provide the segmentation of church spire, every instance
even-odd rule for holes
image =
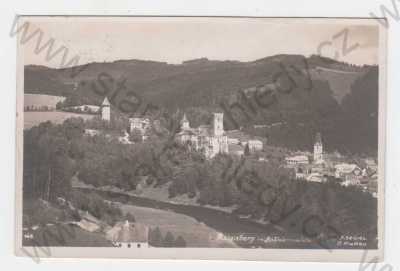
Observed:
[[[321,135],[322,134],[318,133],[316,135],[314,146],[314,154],[313,152],[314,159],[314,163],[318,164],[323,163],[323,147]]]
[[[182,122],[188,122],[186,115],[186,113],[184,113],[183,117]]]
[[[101,106],[110,106],[110,103],[106,95],[103,101]]]
[[[190,125],[185,113],[184,113],[183,117],[181,121],[181,129],[184,130],[190,129]]]

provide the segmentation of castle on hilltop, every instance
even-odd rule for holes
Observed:
[[[214,157],[219,153],[228,153],[228,138],[225,134],[223,126],[223,113],[213,113],[213,121],[212,125],[201,125],[197,128],[191,128],[188,120],[185,113],[181,122],[181,131],[177,134],[177,138],[181,143],[189,145],[194,150],[203,152],[205,156],[209,159]]]
[[[252,154],[263,151],[263,142],[261,138],[247,134],[240,130],[235,130],[225,131],[223,123],[223,113],[213,113],[213,120],[212,125],[201,125],[197,128],[191,128],[185,113],[180,123],[180,131],[175,138],[178,142],[189,147],[189,149],[203,153],[208,160],[219,154],[230,154],[240,156]],[[124,136],[119,139],[125,144],[133,144],[129,139],[129,134],[137,133],[140,137],[140,141],[148,140],[153,132],[152,128],[156,129],[162,129],[159,120],[152,120],[147,117],[134,117],[129,119],[129,132],[125,132]],[[101,119],[109,123],[111,119],[110,101],[105,97],[100,109]],[[87,131],[91,134],[96,133],[93,131]]]

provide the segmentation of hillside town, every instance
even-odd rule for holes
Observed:
[[[375,197],[377,197],[377,188],[378,168],[376,163],[373,158],[360,159],[356,162],[338,153],[325,153],[324,150],[321,133],[317,133],[312,154],[308,153],[299,153],[285,158],[286,163],[286,167],[294,170],[296,179],[304,179],[313,182],[325,182],[331,179],[336,179],[343,186],[355,186],[365,191],[369,192]]]
[[[337,152],[331,153],[325,153],[322,135],[318,132],[315,137],[312,153],[308,152],[300,152],[286,151],[284,160],[282,166],[291,170],[297,180],[305,180],[311,182],[323,183],[332,180],[339,183],[343,186],[353,186],[370,193],[377,198],[377,190],[378,168],[376,161],[372,158],[359,159],[355,161]],[[184,112],[180,124],[180,130],[175,136],[176,141],[183,145],[189,150],[201,153],[208,159],[212,159],[219,154],[224,154],[233,155],[239,157],[247,155],[258,154],[254,157],[260,162],[268,161],[264,145],[265,139],[249,135],[240,130],[224,130],[224,113],[213,113],[212,125],[203,124],[195,128],[191,127],[190,122]],[[142,142],[148,140],[151,133],[151,127],[160,123],[155,120],[145,117],[134,117],[129,119],[129,133],[139,133]],[[101,119],[106,122],[112,121],[111,115],[110,104],[107,97],[105,97],[100,107]],[[120,142],[124,144],[133,144],[128,138],[128,133],[124,136],[119,138]],[[96,132],[91,131],[87,131],[88,134],[96,134]]]
[[[94,157],[82,155],[78,149],[73,149],[74,157],[86,158],[89,163],[81,163],[82,169],[71,177],[72,187],[80,192],[70,200],[65,195],[56,197],[56,204],[50,203],[54,193],[51,174],[42,179],[44,189],[38,201],[39,209],[47,209],[49,214],[56,213],[55,220],[59,223],[57,208],[65,208],[74,219],[68,217],[61,225],[77,227],[80,236],[92,236],[100,246],[112,246],[117,248],[134,249],[153,247],[184,247],[194,242],[191,236],[167,230],[161,226],[151,227],[141,219],[122,213],[120,209],[121,203],[101,199],[97,194],[86,195],[79,191],[98,191],[138,196],[158,202],[153,206],[158,206],[162,202],[172,209],[182,203],[196,208],[205,204],[209,210],[222,210],[234,216],[245,217],[251,221],[263,224],[270,221],[259,217],[255,203],[243,211],[237,205],[246,203],[236,199],[238,203],[234,203],[234,192],[227,186],[219,186],[222,180],[205,174],[204,181],[210,186],[196,187],[193,183],[201,173],[191,171],[194,164],[208,166],[209,174],[214,174],[214,166],[223,161],[236,161],[237,165],[235,171],[247,172],[246,165],[275,182],[281,182],[280,174],[286,175],[285,180],[299,187],[305,184],[311,187],[335,187],[367,195],[373,199],[377,199],[378,175],[378,167],[376,159],[371,157],[350,157],[337,152],[328,152],[323,133],[317,132],[314,136],[310,151],[299,151],[288,148],[283,148],[269,144],[267,137],[256,136],[243,129],[226,129],[223,112],[217,110],[210,112],[209,123],[192,124],[184,110],[178,110],[174,116],[178,124],[178,129],[172,133],[172,139],[186,154],[180,158],[187,167],[180,165],[171,165],[172,174],[165,176],[150,176],[155,172],[141,171],[140,159],[145,159],[140,152],[132,158],[121,157],[121,150],[125,149],[134,152],[145,147],[148,152],[157,139],[156,131],[167,130],[155,116],[136,116],[125,118],[125,122],[121,122],[121,117],[106,95],[100,104],[94,106],[89,104],[65,108],[68,113],[73,109],[78,118],[67,119],[62,125],[61,131],[72,128],[83,127],[83,140],[100,148],[93,153]],[[28,243],[36,240],[41,232],[41,226],[35,224],[24,228],[24,240]],[[284,125],[283,121],[256,125],[255,129],[274,128]],[[118,157],[123,164],[121,173],[115,170],[116,164],[109,157]],[[104,154],[104,158],[97,160],[106,144],[113,155]],[[101,169],[90,170],[91,163],[99,163]],[[93,119],[83,120],[78,117],[84,114],[91,115]],[[108,159],[112,161],[106,170],[102,162]],[[193,161],[191,155],[200,157],[204,162]],[[250,182],[256,182],[258,177],[250,175]],[[81,245],[82,240],[73,240],[74,245]],[[223,235],[224,246],[231,246]],[[107,177],[107,171],[118,173]],[[276,240],[287,241],[282,235]],[[234,179],[234,183],[240,187],[240,181]],[[51,227],[54,223],[47,223],[45,227]],[[171,161],[163,161],[169,166]],[[133,164],[138,161],[139,167]]]
[[[178,258],[175,248],[200,248],[215,258],[234,248],[247,259],[240,251],[269,258],[269,250],[306,250],[311,253],[335,250],[339,253],[372,250],[380,255],[383,216],[381,210],[384,193],[384,148],[381,102],[386,96],[381,84],[384,37],[378,23],[337,19],[307,19],[225,18],[221,19],[204,17],[166,18],[127,17],[107,20],[100,18],[32,18],[23,15],[24,24],[17,24],[24,35],[35,27],[53,39],[62,38],[55,43],[80,55],[61,65],[45,56],[45,49],[32,51],[34,39],[22,41],[17,80],[16,133],[17,166],[16,179],[17,246],[24,248],[51,248],[57,257],[67,251],[79,256],[99,256],[138,257],[158,252]],[[348,50],[342,55],[340,43],[349,36]],[[350,44],[369,45],[359,48]]]

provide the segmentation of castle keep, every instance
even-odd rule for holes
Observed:
[[[177,137],[180,142],[188,145],[194,150],[203,152],[207,158],[212,158],[219,153],[228,153],[228,138],[225,134],[223,126],[223,113],[213,113],[213,122],[212,126],[206,125],[202,125],[197,128],[191,128],[188,120],[185,114],[181,122],[181,130]]]

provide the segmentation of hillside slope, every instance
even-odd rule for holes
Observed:
[[[372,155],[377,150],[376,119],[367,114],[377,114],[378,76],[378,66],[356,66],[317,56],[306,57],[299,55],[276,55],[249,62],[229,61],[213,61],[205,58],[186,61],[178,65],[160,62],[136,60],[123,60],[110,63],[92,63],[78,68],[60,69],[32,66],[25,66],[25,93],[35,93],[64,96],[69,105],[91,104],[99,105],[107,95],[114,108],[120,108],[122,101],[137,104],[143,101],[160,107],[171,113],[181,110],[186,112],[191,123],[198,125],[210,122],[211,112],[225,108],[224,128],[228,130],[243,127],[249,133],[268,138],[271,144],[288,147],[292,149],[309,149],[312,144],[315,133],[320,131],[324,136],[328,150],[339,150],[352,153],[368,151]],[[279,123],[284,123],[277,129],[252,130],[253,125]],[[349,118],[349,112],[355,114],[350,107],[361,108],[363,113]],[[348,140],[347,131],[352,131],[352,144]],[[83,67],[82,71],[75,76],[70,75]],[[365,85],[369,85],[369,90],[364,93]]]
[[[178,65],[169,64],[162,62],[135,60],[122,60],[109,63],[91,63],[83,67],[64,69],[52,69],[40,66],[25,66],[25,92],[63,96],[77,95],[82,101],[98,104],[102,97],[94,92],[92,83],[103,81],[110,93],[116,86],[116,82],[122,78],[126,78],[126,88],[119,93],[122,98],[129,89],[138,95],[149,99],[154,103],[169,107],[186,106],[197,106],[210,105],[220,98],[232,92],[273,82],[277,77],[294,76],[298,70],[304,71],[312,80],[324,80],[328,81],[336,99],[339,103],[343,97],[350,92],[351,83],[365,72],[365,68],[357,67],[316,56],[305,58],[299,55],[278,55],[250,62],[228,61],[214,61],[205,59],[190,60]],[[79,74],[71,77],[73,73],[82,68],[83,70]],[[184,95],[184,104],[181,100]]]

